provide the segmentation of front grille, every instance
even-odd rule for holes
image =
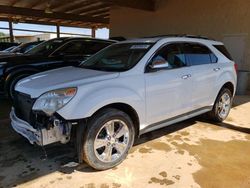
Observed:
[[[32,107],[35,101],[35,99],[32,99],[29,95],[19,92],[16,91],[14,94],[14,96],[13,105],[15,109],[15,113],[17,117],[27,122],[32,125],[33,123],[32,111]]]

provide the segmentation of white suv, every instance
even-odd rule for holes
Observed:
[[[124,160],[135,139],[140,135],[163,127],[207,112],[214,121],[223,121],[228,116],[236,86],[236,67],[230,56],[221,42],[198,37],[184,36],[155,37],[130,40],[114,44],[101,51],[77,67],[67,67],[36,74],[21,80],[15,87],[15,93],[14,106],[10,115],[13,128],[33,143],[44,146],[56,142],[66,143],[75,138],[78,150],[79,161],[84,160],[95,169],[102,170],[114,167]]]

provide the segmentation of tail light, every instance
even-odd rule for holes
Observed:
[[[238,73],[238,64],[234,63],[234,66],[236,74]]]

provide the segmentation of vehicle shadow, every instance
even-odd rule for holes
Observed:
[[[243,96],[235,96],[233,103],[233,107],[236,107],[250,102],[250,95],[245,95]]]
[[[232,130],[247,134],[250,134],[250,128],[243,127],[236,125],[235,125],[228,123],[224,122],[218,123],[212,122],[208,120],[204,120],[204,119],[199,121],[206,123],[211,123],[211,125],[221,127]]]
[[[84,163],[78,165],[76,155],[75,148],[73,144],[62,145],[60,144],[55,144],[45,147],[44,150],[40,147],[31,145],[24,139],[18,135],[8,126],[4,129],[8,129],[4,133],[10,135],[4,139],[0,141],[0,170],[0,187],[13,187],[30,181],[49,174],[56,172],[60,172],[64,174],[70,174],[76,171],[87,173],[95,173],[96,171]],[[200,117],[197,117],[192,119],[179,123],[165,127],[161,129],[141,135],[141,138],[137,139],[134,145],[135,146],[142,144],[161,137],[175,132],[186,128],[193,125],[199,121],[206,123],[212,123]],[[250,129],[236,126],[228,123],[213,123],[212,126],[217,126],[245,133],[250,134]]]
[[[195,124],[197,120],[197,118],[193,118],[179,123],[173,124],[151,132],[149,132],[140,136],[135,142],[134,146],[136,146],[147,142],[161,137],[175,132],[179,131]]]
[[[60,172],[66,174],[71,174],[76,170],[82,172],[89,173],[93,173],[97,171],[93,169],[84,163],[76,165],[77,163],[76,151],[73,144],[68,144],[64,145],[60,144],[54,144],[43,148],[38,146],[34,146],[28,143],[27,141],[12,130],[9,123],[4,126],[5,132],[4,134],[9,136],[1,140],[0,141],[0,170],[0,187],[13,187],[52,173],[55,172]],[[195,123],[195,119],[194,119],[166,127],[159,130],[144,134],[140,138],[136,140],[135,146],[177,131],[193,125]],[[0,128],[3,128],[3,125],[0,125]]]
[[[11,109],[11,103],[8,99],[4,98],[1,96],[0,97],[0,120],[3,120],[8,118],[9,117],[9,113]]]

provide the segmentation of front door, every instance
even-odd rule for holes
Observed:
[[[147,70],[145,74],[146,96],[146,102],[147,124],[157,123],[177,116],[186,113],[192,109],[191,96],[192,89],[192,85],[190,67],[186,66],[185,56],[182,52],[181,48],[181,44],[176,43],[174,44],[169,44],[161,48],[153,57],[148,65]]]

